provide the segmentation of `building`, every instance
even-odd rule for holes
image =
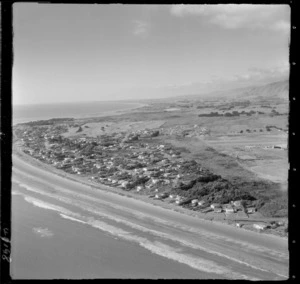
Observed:
[[[256,208],[254,207],[250,207],[252,208],[247,208],[246,212],[250,214],[255,213],[256,212]]]
[[[253,227],[258,230],[265,230],[267,227],[267,225],[263,224],[253,224]]]
[[[236,207],[241,207],[242,205],[242,200],[237,200],[239,201],[233,201],[232,204]]]
[[[236,211],[234,208],[230,207],[226,207],[225,210],[226,213],[235,213]]]
[[[206,204],[206,201],[204,200],[200,200],[202,201],[198,201],[198,205],[201,206],[202,206]]]
[[[221,208],[221,205],[218,203],[214,203],[209,206],[213,209],[217,208]]]
[[[222,213],[223,211],[224,210],[220,207],[215,207],[214,210],[215,213]]]

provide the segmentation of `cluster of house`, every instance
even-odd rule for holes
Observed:
[[[287,150],[287,144],[271,145],[265,145],[260,144],[256,145],[249,145],[245,146],[245,150],[251,150],[256,148],[265,149],[278,149]]]
[[[186,167],[191,162],[181,157],[181,153],[172,147],[164,144],[152,144],[144,143],[136,137],[153,137],[159,134],[158,130],[150,130],[131,133],[121,133],[109,135],[107,134],[97,138],[91,137],[87,137],[65,138],[60,135],[64,130],[62,127],[59,132],[54,126],[50,129],[35,128],[23,132],[21,136],[23,143],[25,152],[40,160],[53,165],[58,168],[70,173],[87,176],[95,182],[118,187],[130,190],[135,188],[137,192],[143,189],[161,188],[176,185],[180,181],[184,182],[192,176],[204,172],[200,165],[196,163],[186,171]]]
[[[168,198],[179,205],[189,204],[192,207],[197,207],[201,209],[212,210],[217,213],[234,213],[244,207],[237,200],[230,204],[210,204],[202,200],[194,199],[188,199],[179,195],[170,194],[170,188],[178,188],[178,183],[182,186],[188,186],[196,178],[208,178],[213,179],[215,176],[205,169],[201,168],[199,164],[195,161],[190,161],[181,157],[181,153],[169,145],[152,143],[150,144],[141,142],[144,140],[130,140],[137,135],[148,137],[157,135],[157,130],[143,131],[128,133],[107,134],[100,137],[87,137],[65,138],[61,135],[66,129],[57,127],[47,128],[32,128],[23,132],[20,136],[24,147],[25,152],[42,161],[52,165],[69,173],[86,176],[92,181],[98,183],[121,188],[125,190],[135,190],[138,192],[148,189],[156,193],[154,199],[161,199]],[[256,208],[244,208],[246,213],[254,213]]]
[[[195,124],[194,126],[186,125],[178,125],[173,127],[165,128],[161,128],[161,133],[165,135],[184,136],[191,136],[206,135],[210,133],[210,131],[208,128],[204,127],[200,127],[199,125]]]
[[[211,204],[205,200],[193,199],[187,199],[179,195],[169,194],[166,192],[162,192],[164,193],[159,193],[155,194],[153,198],[156,199],[166,199],[173,200],[176,204],[181,205],[188,205],[193,208],[197,207],[202,210],[203,213],[206,213],[212,211],[215,213],[223,213],[228,214],[235,213],[238,211],[243,211],[248,214],[252,214],[256,212],[256,208],[247,206],[243,200],[231,201],[231,202],[227,204],[213,203]]]
[[[256,230],[260,232],[261,231],[263,231],[267,229],[275,229],[281,226],[285,226],[287,229],[287,223],[283,221],[272,221],[268,223],[256,223],[252,224],[252,227]],[[242,227],[244,225],[241,223],[236,223],[237,228],[238,227]]]
[[[171,188],[176,188],[179,184],[186,186],[196,177],[213,178],[214,176],[208,170],[204,169],[195,161],[190,161],[181,157],[181,153],[173,147],[165,144],[147,143],[140,137],[155,137],[161,133],[156,130],[148,130],[125,133],[106,134],[99,137],[81,137],[65,138],[61,134],[67,131],[66,127],[58,125],[49,127],[30,127],[18,132],[23,145],[24,152],[44,162],[52,165],[69,173],[86,176],[93,182],[121,188],[125,190],[133,190],[140,192],[148,189],[155,195],[149,195],[155,199],[161,200],[165,199],[178,205],[196,209],[204,213],[209,212],[231,214],[240,211],[251,214],[256,212],[256,207],[246,206],[245,202],[241,200],[231,202],[227,204],[212,203],[205,200],[184,197],[179,194],[172,194]],[[258,224],[252,226],[259,231],[267,229],[269,225]]]

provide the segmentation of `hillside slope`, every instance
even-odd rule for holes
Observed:
[[[260,100],[280,100],[288,102],[289,96],[289,80],[283,80],[259,86],[256,86],[226,90],[222,90],[214,92],[206,93],[207,94],[188,95],[176,97],[176,99],[184,99],[195,100],[205,98],[216,99],[218,98],[234,100],[240,100],[242,99],[247,100],[251,100],[255,99]]]

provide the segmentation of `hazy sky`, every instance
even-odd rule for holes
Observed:
[[[269,78],[276,78],[287,74],[289,69],[290,9],[288,5],[144,5],[50,4],[16,3],[13,10],[14,46],[13,87],[13,104],[122,99],[158,97],[182,92],[197,92],[224,82],[254,81]]]

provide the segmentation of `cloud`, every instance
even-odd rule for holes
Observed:
[[[255,67],[249,68],[247,73],[236,75],[226,79],[229,81],[236,82],[238,81],[241,82],[252,82],[269,81],[273,81],[280,80],[284,78],[288,78],[289,74],[290,67],[288,62],[282,62],[270,68],[265,68]]]
[[[274,74],[281,75],[288,74],[290,69],[290,65],[288,61],[278,61],[273,67],[267,68],[263,68],[253,67],[248,69],[250,73],[257,74]]]
[[[209,23],[220,26],[225,29],[236,29],[240,28],[255,29],[264,29],[285,32],[290,32],[290,9],[288,5],[271,5],[231,4],[209,5],[182,5],[172,5],[170,12],[173,15],[178,17],[193,16],[200,16]]]
[[[174,84],[172,85],[157,86],[157,89],[169,90],[173,92],[178,92],[175,94],[191,94],[202,93],[221,90],[222,89],[231,89],[256,85],[265,84],[285,79],[287,79],[289,74],[289,63],[283,61],[269,68],[253,67],[248,69],[247,72],[233,75],[225,76],[220,77],[220,76],[211,75],[209,79],[199,81]]]
[[[149,33],[150,28],[150,24],[144,21],[138,20],[133,21],[134,24],[133,33],[136,36],[143,37],[147,37]]]

